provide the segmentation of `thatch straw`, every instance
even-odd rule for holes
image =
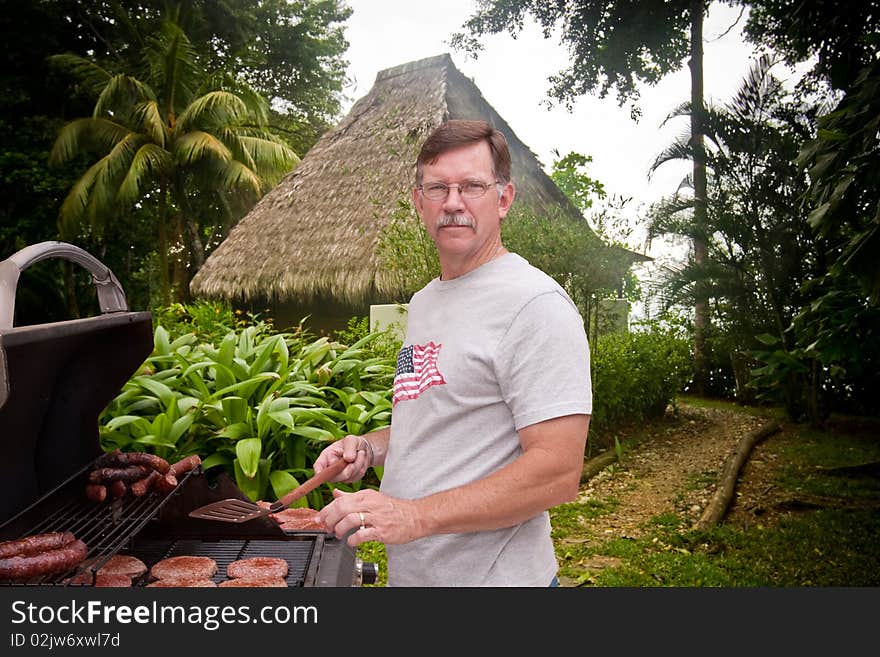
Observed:
[[[503,132],[508,140],[512,157],[512,173],[517,189],[517,203],[531,206],[537,213],[558,205],[573,216],[580,214],[543,171],[537,159],[483,97],[478,88],[455,68],[448,53],[380,71],[370,92],[354,104],[348,115],[333,129],[325,133],[295,168],[236,225],[222,244],[207,259],[190,286],[194,296],[308,302],[319,297],[350,303],[393,300],[398,296],[397,283],[379,269],[375,252],[379,237],[401,198],[408,198],[414,178],[414,163],[422,142],[437,125],[450,118],[483,118]]]

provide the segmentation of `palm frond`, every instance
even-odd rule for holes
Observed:
[[[243,188],[251,191],[258,196],[263,193],[263,182],[255,172],[237,161],[231,159],[221,171],[222,180],[220,186],[224,188]]]
[[[657,156],[649,168],[648,174],[649,178],[661,165],[667,162],[677,160],[691,160],[693,153],[691,146],[691,136],[689,131],[680,133],[671,144],[666,147]]]
[[[225,161],[232,161],[232,153],[226,145],[216,137],[204,131],[191,131],[179,138],[175,144],[174,153],[178,162],[186,164],[194,163],[205,157],[212,157]]]
[[[52,166],[63,164],[85,150],[90,151],[106,152],[128,136],[132,131],[113,121],[103,118],[82,118],[73,120],[61,129],[50,153],[49,161]]]
[[[168,152],[155,143],[146,143],[141,146],[134,155],[127,172],[119,187],[117,194],[117,202],[123,206],[134,204],[143,194],[146,181],[160,175],[167,173],[172,163],[172,158]]]
[[[161,84],[161,96],[165,110],[174,114],[179,114],[189,105],[198,87],[202,70],[198,63],[198,55],[188,38],[179,26],[169,21],[165,21],[158,32],[147,39],[144,50],[144,59],[148,72],[148,79]]]
[[[686,101],[681,103],[670,111],[670,112],[662,122],[659,127],[663,127],[672,119],[683,117],[690,117],[691,113],[691,101]]]
[[[152,141],[159,146],[164,148],[166,145],[166,139],[165,126],[158,107],[157,101],[153,99],[136,106],[133,112],[135,119]]]
[[[110,78],[99,96],[93,111],[93,117],[97,118],[107,115],[113,116],[119,113],[117,109],[129,107],[133,104],[146,100],[155,100],[155,95],[150,87],[134,77],[120,74]]]
[[[248,107],[242,99],[235,94],[225,91],[212,91],[194,100],[186,108],[178,118],[175,128],[178,133],[186,132],[196,127],[201,128],[207,128],[215,126],[234,125],[242,122],[249,117]]]
[[[60,54],[48,57],[49,64],[64,71],[79,81],[90,96],[97,97],[112,77],[111,73],[96,63],[80,56],[71,54]]]
[[[82,220],[85,209],[89,201],[90,192],[95,182],[99,168],[96,163],[90,167],[73,185],[64,200],[59,210],[59,228],[62,236],[75,236]]]
[[[300,161],[299,156],[279,138],[272,135],[267,134],[261,137],[244,136],[238,139],[248,154],[248,160],[259,164],[251,167],[266,174],[273,174],[277,172],[286,173],[293,169]]]

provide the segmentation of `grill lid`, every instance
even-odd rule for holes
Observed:
[[[152,351],[152,321],[149,312],[128,312],[124,292],[112,272],[91,255],[75,246],[59,242],[46,242],[25,248],[0,263],[0,449],[4,450],[0,464],[0,476],[3,482],[0,498],[0,524],[61,483],[101,453],[98,428],[98,416]],[[81,265],[91,272],[103,314],[97,317],[13,328],[15,290],[20,273],[29,266],[46,258],[64,258]]]

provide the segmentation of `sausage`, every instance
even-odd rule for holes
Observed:
[[[201,460],[198,454],[195,454],[184,458],[171,465],[168,473],[176,477],[177,477],[194,469],[201,464]]]
[[[88,482],[94,484],[107,484],[116,481],[121,481],[130,482],[144,477],[149,473],[149,469],[139,465],[134,465],[122,468],[101,468],[91,471],[88,476]]]
[[[142,452],[131,452],[124,454],[127,464],[132,465],[141,465],[163,474],[167,473],[171,466],[165,459],[153,454]]]
[[[5,559],[0,559],[0,579],[7,580],[26,580],[39,576],[63,572],[72,568],[85,559],[88,549],[83,541],[77,539],[63,547],[46,551],[30,556],[16,556]]]
[[[132,483],[130,487],[132,494],[136,497],[143,497],[153,486],[154,482],[162,476],[157,470],[152,470],[147,476]]]
[[[124,497],[128,491],[128,486],[125,481],[120,480],[116,480],[111,483],[109,488],[112,495],[116,499]]]
[[[112,467],[120,467],[125,465],[124,456],[120,449],[116,449],[111,452],[106,453],[97,458],[95,463],[97,468]]]
[[[156,455],[145,452],[124,452],[117,449],[99,457],[96,461],[96,468],[121,468],[133,465],[141,465],[151,469],[157,470],[163,474],[167,472],[171,465],[164,459]]]
[[[169,473],[159,476],[154,483],[154,488],[161,493],[167,494],[173,491],[178,486],[178,482],[175,476]]]
[[[107,496],[107,487],[101,484],[87,484],[85,488],[86,498],[93,502],[99,503],[105,501]]]
[[[64,547],[77,539],[72,532],[53,532],[38,534],[0,543],[0,559],[6,559],[16,556],[31,556],[39,553]]]

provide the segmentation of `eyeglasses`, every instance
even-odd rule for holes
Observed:
[[[447,197],[451,188],[456,187],[459,193],[463,198],[474,199],[482,197],[492,185],[492,183],[485,183],[481,181],[472,180],[470,181],[465,181],[457,185],[448,185],[443,183],[437,182],[430,183],[417,186],[424,197],[433,200],[445,200]],[[501,181],[495,180],[494,184],[501,184]]]

